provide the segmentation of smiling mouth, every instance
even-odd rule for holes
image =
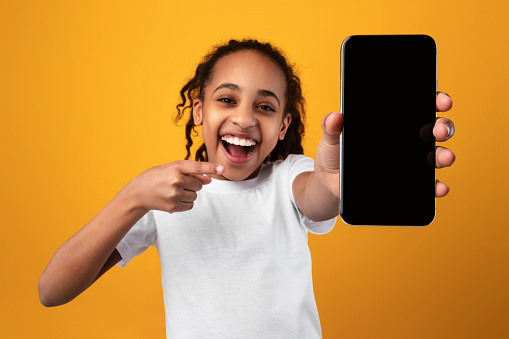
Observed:
[[[255,152],[257,147],[257,143],[255,140],[248,138],[241,138],[236,136],[226,135],[221,137],[223,147],[230,157],[234,158],[238,162],[244,162],[249,160],[250,156]]]

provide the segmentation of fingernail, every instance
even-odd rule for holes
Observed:
[[[324,124],[326,124],[327,120],[332,114],[334,112],[331,112],[327,114],[324,120]]]
[[[448,132],[447,139],[451,138],[454,134],[455,130],[454,125],[453,123],[447,123],[446,126]]]

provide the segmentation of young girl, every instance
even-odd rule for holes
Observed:
[[[339,139],[343,117],[338,113],[327,114],[322,121],[323,135],[314,161],[304,156],[301,142],[304,132],[304,102],[299,79],[280,52],[269,44],[251,40],[237,41],[233,40],[209,53],[197,68],[195,76],[183,87],[176,122],[190,113],[186,127],[187,159],[151,168],[131,180],[101,212],[64,244],[55,254],[40,278],[39,287],[41,302],[46,306],[60,305],[72,300],[115,264],[123,266],[151,245],[156,246],[160,256],[168,338],[321,338],[320,324],[312,287],[311,257],[307,243],[307,233],[324,234],[333,229],[339,210]],[[196,153],[194,162],[189,160],[192,143],[191,133],[196,126],[202,126],[203,143]],[[441,118],[435,127],[437,139],[447,140],[447,125],[453,126],[449,120]],[[439,167],[451,165],[449,150],[442,149]],[[447,186],[437,182],[437,197],[447,194]],[[442,95],[440,101],[451,100]]]

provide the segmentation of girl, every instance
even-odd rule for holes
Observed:
[[[312,285],[311,260],[306,233],[324,234],[332,230],[339,212],[339,137],[342,125],[341,113],[329,113],[322,121],[323,135],[314,161],[304,156],[301,142],[304,132],[304,102],[299,79],[281,53],[271,45],[252,40],[232,41],[211,52],[196,69],[195,76],[183,87],[176,122],[190,113],[186,127],[187,159],[148,169],[129,182],[102,211],[63,245],[55,254],[39,280],[40,301],[46,306],[60,305],[72,300],[115,264],[123,266],[151,245],[156,246],[160,256],[168,338],[321,338],[321,331]],[[202,126],[203,143],[196,153],[194,162],[189,160],[192,141],[191,133],[196,126]],[[453,124],[441,117],[435,127],[435,135],[440,142],[448,138],[447,127]],[[454,157],[451,151],[443,148],[437,152],[437,164],[441,167],[451,165]],[[447,96],[439,95],[436,103],[446,111],[451,102]],[[447,195],[448,187],[437,182],[437,196]]]

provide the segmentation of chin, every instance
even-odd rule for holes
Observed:
[[[257,177],[260,171],[261,165],[253,169],[252,163],[251,166],[232,166],[231,164],[225,165],[223,162],[223,166],[225,166],[225,172],[221,175],[227,180],[236,181],[240,181],[248,179],[252,179]]]
[[[232,181],[241,181],[246,179],[251,176],[252,173],[248,173],[237,171],[233,171],[226,169],[226,171],[222,174],[225,179]]]

